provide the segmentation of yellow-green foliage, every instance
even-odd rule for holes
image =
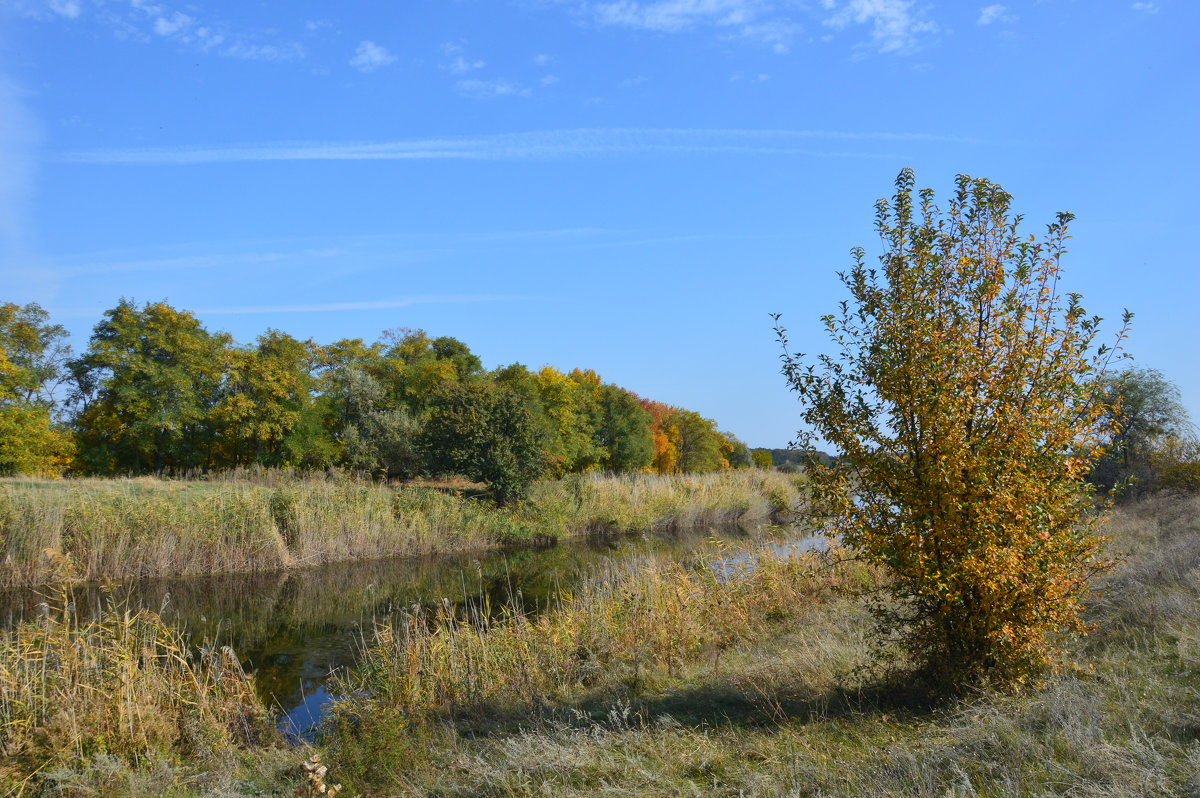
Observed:
[[[146,478],[127,480],[0,481],[0,587],[46,583],[65,579],[88,580],[281,569],[347,560],[471,550],[533,539],[610,530],[630,531],[697,524],[761,521],[791,508],[798,491],[788,477],[746,470],[693,476],[579,477],[538,484],[531,499],[509,508],[429,488],[392,486],[343,476],[297,475],[286,472],[244,472],[209,481],[181,481]]]
[[[238,660],[227,647],[192,653],[179,633],[148,612],[131,613],[113,607],[99,620],[82,623],[72,616],[64,600],[36,621],[24,622],[0,636],[0,784],[19,793],[31,788],[35,774],[103,754],[132,764],[153,754],[199,760],[258,740],[273,728]]]
[[[1112,423],[1096,389],[1113,349],[1097,340],[1100,318],[1087,316],[1076,294],[1062,294],[1060,261],[1071,215],[1060,213],[1042,241],[1020,235],[1009,195],[992,182],[960,175],[945,214],[934,203],[932,190],[915,191],[913,174],[903,170],[893,200],[877,202],[876,227],[886,249],[875,268],[860,247],[843,279],[851,296],[836,314],[822,318],[836,352],[812,364],[786,353],[786,330],[777,329],[785,346],[784,373],[803,402],[804,423],[842,455],[835,462],[811,469],[813,506],[825,527],[861,556],[889,570],[892,599],[876,605],[882,640],[899,638],[932,679],[949,692],[983,682],[1017,684],[1055,662],[1063,637],[1086,629],[1079,616],[1089,574],[1103,566],[1098,516],[1083,483]],[[1129,315],[1112,340],[1120,343],[1128,326]]]

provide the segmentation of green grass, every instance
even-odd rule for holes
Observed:
[[[750,470],[693,476],[578,477],[537,484],[530,498],[511,508],[433,488],[413,486],[392,487],[343,475],[309,475],[267,471],[234,473],[206,481],[157,480],[152,478],[43,481],[0,481],[0,587],[179,575],[276,570],[350,560],[474,550],[533,540],[611,531],[649,530],[694,524],[759,522],[789,510],[798,493],[793,481],[782,475]]]

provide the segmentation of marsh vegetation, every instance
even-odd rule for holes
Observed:
[[[1095,630],[1067,647],[1060,672],[1016,693],[977,693],[940,703],[912,686],[903,657],[882,661],[872,644],[871,617],[856,587],[875,584],[880,575],[854,563],[768,549],[749,560],[718,547],[683,564],[651,560],[597,568],[544,614],[494,607],[488,621],[431,605],[390,621],[367,639],[363,664],[342,677],[340,704],[314,744],[286,743],[273,729],[241,670],[221,658],[221,649],[179,659],[184,643],[149,616],[114,615],[86,624],[53,608],[6,634],[3,646],[5,778],[16,794],[115,795],[287,795],[304,778],[299,763],[316,752],[347,795],[586,795],[605,788],[629,795],[1163,795],[1188,795],[1198,790],[1196,732],[1200,724],[1200,501],[1157,495],[1119,509],[1103,529],[1122,564],[1092,586],[1104,590],[1084,616]]]
[[[475,550],[582,535],[760,522],[787,516],[799,498],[796,479],[754,468],[669,477],[580,475],[533,484],[527,499],[503,507],[457,492],[417,486],[393,486],[344,474],[309,474],[268,471],[231,472],[203,481],[153,479],[0,480],[0,555],[6,566],[0,573],[0,588],[62,581],[89,581],[232,572],[258,572],[325,565],[330,562]]]

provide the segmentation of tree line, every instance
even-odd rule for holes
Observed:
[[[320,344],[269,328],[251,344],[237,344],[227,333],[210,331],[193,314],[160,301],[141,305],[123,298],[96,323],[86,350],[76,356],[66,343],[67,331],[36,304],[0,304],[0,474],[186,474],[255,465],[307,469],[347,468],[389,480],[456,473],[488,483],[501,500],[520,495],[532,479],[587,471],[693,473],[755,465],[749,447],[696,412],[643,398],[582,368],[565,373],[549,366],[534,371],[518,363],[489,371],[461,340],[403,328],[387,331],[374,343],[355,338]]]

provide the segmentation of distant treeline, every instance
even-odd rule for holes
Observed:
[[[808,464],[807,455],[804,451],[795,449],[764,449],[752,449],[752,456],[756,463],[762,462],[763,467],[773,467],[786,472],[800,471]],[[818,451],[812,454],[818,462],[824,465],[831,465],[835,459],[826,453]]]
[[[560,371],[548,366],[534,371],[519,363],[487,371],[463,341],[408,329],[387,330],[377,342],[347,339],[321,344],[269,328],[252,344],[237,344],[227,333],[209,331],[193,314],[160,301],[141,305],[123,299],[97,323],[85,352],[74,354],[65,343],[66,331],[36,305],[0,304],[0,474],[185,474],[256,465],[308,469],[344,467],[391,480],[454,473],[487,482],[502,495],[517,494],[532,478],[593,470],[621,472],[695,473],[755,465],[749,447],[698,413],[641,397],[586,370]]]

